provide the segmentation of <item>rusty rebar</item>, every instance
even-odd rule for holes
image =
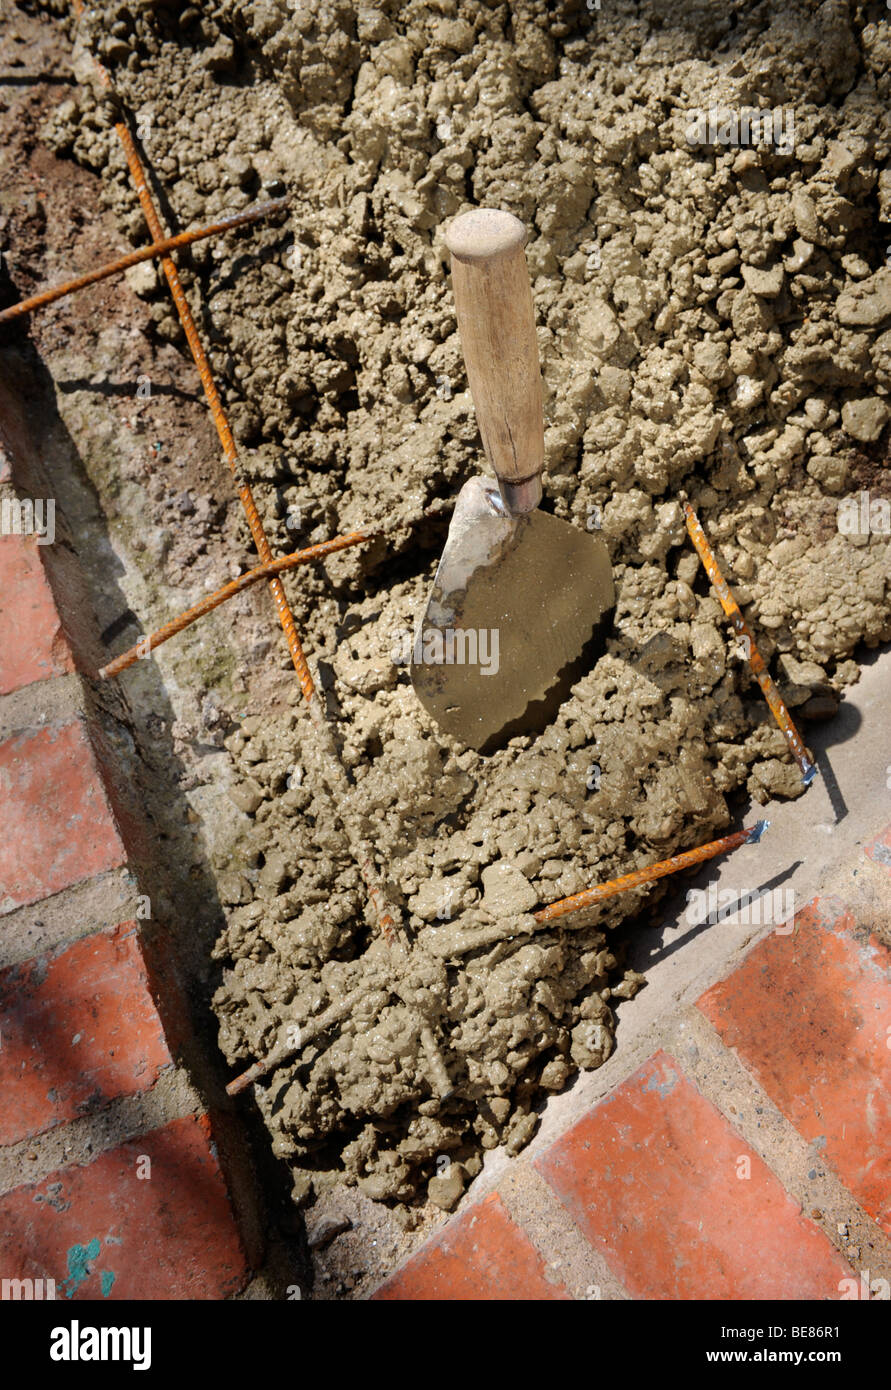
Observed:
[[[348,1015],[354,1005],[360,1002],[366,991],[359,987],[308,1022],[296,1026],[297,1037],[291,1042],[287,1041],[290,1034],[290,1025],[285,1026],[285,1040],[265,1058],[252,1064],[249,1068],[226,1085],[226,1093],[231,1096],[237,1095],[281,1065],[302,1050],[320,1034]]]
[[[762,819],[752,826],[654,864],[634,871],[556,902],[532,914],[538,924],[547,924],[566,915],[594,905],[605,899],[698,864],[718,855],[728,852],[747,842],[757,843],[770,823]]]
[[[632,872],[557,902],[532,914],[538,927],[545,927],[567,915],[578,912],[611,897],[731,851],[746,843],[758,843],[769,826],[769,821],[761,820],[751,826],[668,859]],[[299,1030],[299,1037],[292,1042],[284,1041],[265,1058],[256,1062],[226,1086],[227,1093],[233,1097],[289,1060],[323,1032],[344,1017],[365,991],[356,990],[344,1000],[334,1004]],[[468,932],[465,942],[458,941],[443,949],[443,955],[457,955],[465,951],[493,945],[506,938],[495,929]],[[511,926],[511,935],[524,935],[522,928]]]
[[[373,532],[366,533],[358,531],[301,550],[256,567],[226,584],[206,597],[135,644],[99,670],[98,679],[105,680],[120,674],[140,659],[144,659],[160,646],[229,599],[261,581],[371,539]]]
[[[804,785],[808,786],[815,776],[817,771],[777,688],[755,643],[754,637],[721,571],[698,518],[689,503],[685,501],[684,510],[688,532],[723,608],[735,631],[746,644],[747,659],[764,695],[768,705],[801,771]]]
[[[311,674],[280,577],[276,575],[268,580],[289,650],[313,724],[319,736],[324,781],[336,813],[340,816],[382,935],[392,952],[397,970],[401,967],[406,944],[401,922],[386,894],[374,860],[373,848],[353,820],[350,807],[350,785],[324,709]],[[272,563],[273,556],[248,483],[239,480],[237,452],[229,423],[174,262],[166,255],[160,260],[188,343],[200,377],[225,457],[230,465],[257,552],[264,565]],[[114,124],[153,242],[164,240],[163,230],[148,185],[146,173],[127,123],[119,121]],[[445,1097],[451,1090],[448,1074],[430,1026],[422,1019],[420,1035],[434,1087]],[[93,58],[102,85],[113,93],[115,88],[105,67]],[[83,0],[71,0],[77,17],[84,13]]]
[[[256,583],[353,546],[365,543],[385,535],[396,527],[383,526],[355,531],[295,552],[254,568],[226,584],[140,640],[97,672],[97,678],[103,680],[117,676],[204,616]],[[438,505],[425,510],[421,515],[426,519],[435,518],[441,515],[443,509]]]
[[[107,264],[50,289],[43,291],[0,311],[0,323],[7,322],[51,304],[68,295],[128,269],[142,262],[160,257],[171,251],[242,225],[259,220],[287,206],[290,199],[284,197],[259,204],[238,213],[232,214],[218,222],[171,236],[125,255]]]
[[[262,563],[270,563],[273,558],[249,485],[238,478],[238,455],[227,417],[174,262],[166,255],[161,258],[161,264],[204,390],[225,458],[230,466],[256,548]],[[128,125],[121,119],[114,127],[122,146],[132,181],[153,241],[158,243],[166,238],[148,186],[147,176]],[[314,687],[281,580],[277,576],[269,581],[294,666],[308,702]],[[114,94],[114,85],[108,72],[95,57],[94,64],[102,85]],[[86,10],[82,0],[72,0],[74,13],[79,17]]]

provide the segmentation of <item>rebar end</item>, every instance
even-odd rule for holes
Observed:
[[[771,822],[765,818],[757,822],[753,828],[749,837],[748,843],[753,844],[757,844],[769,828]]]

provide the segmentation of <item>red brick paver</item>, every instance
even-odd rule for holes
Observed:
[[[0,744],[0,912],[37,901],[94,875],[125,864],[127,856],[104,786],[99,766],[80,719],[68,724],[17,735]]]
[[[0,694],[7,694],[31,683],[73,671],[76,665],[60,620],[35,538],[21,535],[0,535]]]
[[[633,1297],[645,1299],[838,1299],[840,1281],[853,1273],[820,1231],[805,1218],[774,1175],[717,1110],[699,1092],[672,1058],[659,1052],[561,1138],[535,1163],[588,1239],[604,1253],[608,1263]]]
[[[445,1228],[424,1245],[412,1259],[381,1286],[373,1296],[375,1300],[496,1301],[500,1300],[539,1301],[567,1300],[570,1296],[562,1286],[547,1280],[545,1263],[525,1234],[510,1218],[496,1193],[492,1194],[447,1224]]]
[[[244,1286],[247,1275],[243,1251],[237,1234],[206,1118],[188,1117],[126,1143],[86,1165],[60,1169],[38,1185],[18,1188],[0,1199],[0,1271],[4,1278],[55,1278],[57,1299],[211,1299],[229,1296]]]
[[[819,1146],[820,1154],[869,1213],[891,1232],[891,953],[878,942],[855,939],[853,918],[836,904],[816,900],[796,915],[792,935],[772,934],[758,944],[732,975],[702,996],[698,1005],[798,1131]]]
[[[27,962],[0,972],[0,1086],[5,1100],[0,1112],[0,1144],[10,1144],[95,1109],[112,1098],[144,1090],[153,1086],[161,1070],[172,1061],[151,995],[134,922],[78,942],[58,954]]]

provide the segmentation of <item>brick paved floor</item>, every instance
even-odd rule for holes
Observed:
[[[891,952],[843,901],[815,897],[786,922],[767,929],[728,974],[675,1015],[677,1055],[658,1049],[561,1133],[504,1168],[494,1190],[466,1205],[374,1292],[375,1299],[573,1298],[819,1300],[888,1296],[891,1213]],[[869,859],[884,872],[884,916],[891,921],[891,825],[865,845],[851,874]],[[795,1159],[796,1142],[812,1183],[823,1183],[821,1205],[804,1207]]]

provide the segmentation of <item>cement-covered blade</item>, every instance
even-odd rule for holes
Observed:
[[[471,747],[481,748],[524,714],[531,703],[544,699],[563,671],[577,661],[605,612],[614,605],[615,599],[609,556],[602,540],[540,511],[515,519],[505,513],[495,483],[476,477],[462,487],[425,615],[415,636],[411,675],[418,699],[443,729]]]

